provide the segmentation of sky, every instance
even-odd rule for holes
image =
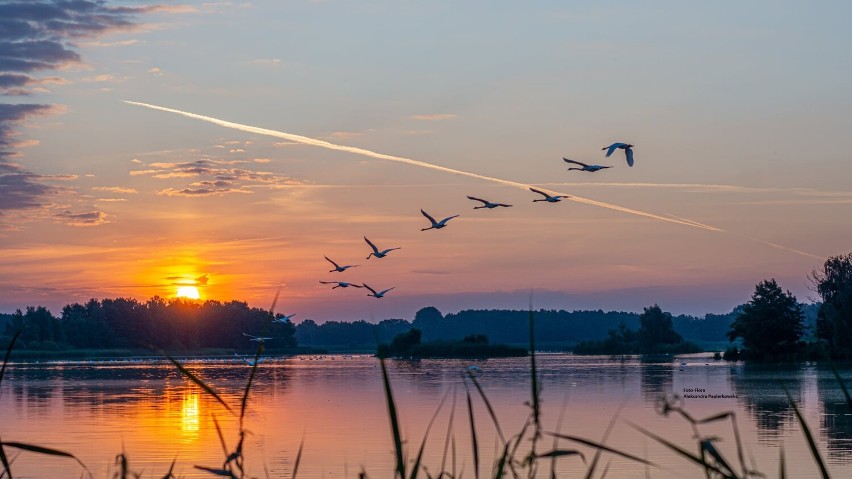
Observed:
[[[268,1],[164,2],[0,1],[0,313],[42,304],[58,315],[63,305],[95,298],[174,298],[180,286],[195,286],[202,299],[237,300],[268,309],[280,286],[276,312],[296,315],[294,321],[409,319],[422,307],[435,306],[445,314],[465,309],[508,308],[537,308],[641,311],[654,303],[675,314],[724,313],[749,300],[756,283],[772,277],[803,301],[815,298],[806,276],[831,256],[850,253],[852,200],[850,154],[843,141],[852,127],[852,34],[846,24],[852,10],[848,2],[729,1],[413,2]],[[607,159],[601,149],[615,141],[634,144],[635,166],[628,167],[620,150]],[[392,291],[378,300],[362,289],[338,288],[318,281],[344,281]],[[562,157],[613,167],[593,173],[569,170]],[[558,203],[535,202],[530,187],[573,196]],[[421,208],[439,219],[458,214],[443,230],[428,230]],[[380,248],[401,247],[383,259],[369,258],[365,235]],[[510,208],[476,209],[467,195],[514,205]],[[356,268],[334,273],[324,256]]]

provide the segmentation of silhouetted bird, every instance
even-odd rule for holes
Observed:
[[[377,291],[364,283],[363,286],[372,292],[367,295],[377,298],[381,298],[388,292],[396,287],[392,287],[384,290],[380,292],[375,292]]]
[[[569,198],[571,196],[564,195],[560,195],[552,196],[542,191],[538,190],[534,188],[530,188],[530,190],[536,193],[543,195],[545,197],[542,199],[537,199],[532,202],[537,202],[544,201],[548,202],[553,203],[561,201],[561,199],[565,198]]]
[[[377,247],[365,236],[364,238],[373,251],[366,259],[368,259],[372,256],[376,256],[378,258],[382,258],[386,256],[390,251],[401,249],[401,247],[392,248],[386,249],[380,252]]]
[[[242,334],[250,339],[250,341],[254,341],[260,343],[273,339],[272,337],[260,337],[251,335],[244,333]]]
[[[319,281],[320,283],[327,284],[335,284],[337,285],[331,288],[331,289],[352,287],[361,288],[362,286],[355,284],[346,282],[330,281]]]
[[[581,166],[581,168],[568,168],[568,171],[576,170],[581,171],[594,172],[598,171],[602,169],[611,168],[611,166],[593,165],[589,165],[575,160],[571,160],[563,157],[563,160],[568,163],[576,164]]]
[[[358,265],[349,265],[341,266],[326,256],[323,257],[328,261],[334,266],[334,270],[329,270],[329,272],[342,272],[349,268],[360,266]]]
[[[617,149],[622,149],[625,151],[627,163],[631,168],[634,163],[633,152],[631,148],[635,145],[623,143],[618,142],[602,148],[602,150],[607,150],[606,157],[608,157]]]
[[[500,203],[495,203],[482,199],[470,196],[467,196],[467,198],[476,201],[482,202],[484,205],[474,207],[473,209],[480,209],[484,208],[491,209],[499,207],[512,207],[512,205]]]
[[[432,229],[441,229],[447,226],[447,222],[452,219],[461,215],[455,215],[445,218],[438,222],[431,216],[423,210],[421,208],[421,212],[431,223],[431,227],[421,229],[421,231]]]

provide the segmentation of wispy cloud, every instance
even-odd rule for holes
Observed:
[[[63,223],[70,226],[95,226],[107,223],[107,216],[104,212],[98,211],[94,211],[83,213],[73,213],[67,210],[55,214],[54,217]]]
[[[129,173],[134,176],[149,176],[162,180],[188,178],[202,178],[180,188],[172,187],[160,190],[158,194],[168,196],[201,197],[216,196],[233,193],[252,193],[251,187],[266,186],[300,185],[304,182],[288,177],[265,171],[259,171],[244,167],[237,166],[251,163],[247,160],[227,160],[201,159],[196,161],[179,163],[163,162],[156,162],[146,165],[148,169],[138,170],[133,170]]]
[[[457,118],[457,115],[450,113],[441,113],[437,114],[416,114],[409,117],[410,119],[422,121],[440,121],[449,120]]]
[[[97,191],[116,193],[123,194],[137,194],[138,192],[137,190],[132,188],[118,187],[93,187],[92,190]]]

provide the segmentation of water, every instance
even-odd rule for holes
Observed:
[[[706,396],[682,400],[687,412],[697,418],[733,410],[744,445],[746,463],[774,477],[778,470],[780,447],[784,446],[788,477],[816,477],[819,473],[782,387],[786,387],[799,405],[835,478],[852,475],[852,415],[830,370],[811,364],[781,368],[725,363],[701,355],[619,360],[558,354],[539,355],[543,428],[599,441],[613,417],[618,416],[606,445],[652,461],[653,468],[605,453],[600,468],[609,463],[608,478],[667,478],[704,477],[699,469],[636,429],[633,424],[695,452],[692,427],[680,417],[658,415],[659,397],[672,394]],[[192,466],[221,467],[224,455],[213,417],[219,422],[229,452],[238,440],[238,418],[184,377],[167,361],[145,360],[132,361],[21,363],[10,365],[0,391],[0,439],[49,446],[73,453],[83,461],[96,478],[109,478],[116,471],[115,456],[125,450],[132,470],[145,477],[162,477],[176,457],[175,473],[180,477],[213,477]],[[272,477],[290,477],[300,442],[305,440],[298,478],[356,477],[363,470],[372,478],[391,478],[394,465],[393,444],[378,360],[368,356],[299,357],[266,360],[259,368],[246,415],[245,461],[252,476],[265,477],[264,466]],[[448,360],[388,361],[388,368],[410,462],[415,457],[429,423],[444,396],[448,395],[427,439],[424,463],[434,476],[445,461],[445,470],[453,471],[452,447],[443,459],[448,429],[455,442],[455,471],[474,478],[470,427],[462,372],[473,363],[484,370],[479,378],[507,439],[521,430],[530,413],[529,358],[471,361]],[[187,360],[186,366],[221,391],[223,399],[237,412],[250,367],[240,360]],[[71,460],[21,452],[12,465],[15,477],[80,477],[82,468]],[[483,478],[489,476],[502,444],[481,397],[471,388]],[[739,465],[734,433],[730,420],[700,426],[701,435],[721,437],[716,445],[730,462]],[[586,467],[578,457],[565,457],[557,462],[559,477],[582,477]],[[589,461],[595,451],[563,439],[556,447],[580,450]],[[541,453],[555,446],[547,434],[537,447]],[[852,386],[852,368],[842,368],[840,373]],[[550,461],[544,461],[538,477],[549,475]],[[455,412],[451,428],[448,420],[455,395]],[[6,453],[14,457],[18,452],[6,446]]]

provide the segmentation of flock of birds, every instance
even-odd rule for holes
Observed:
[[[321,281],[320,284],[334,284],[331,289],[344,288],[364,288],[369,291],[368,296],[378,299],[382,298],[395,287],[389,288],[379,291],[363,282],[359,284],[345,281]],[[634,163],[633,148],[632,144],[617,142],[601,149],[606,151],[606,157],[610,157],[617,149],[624,150],[628,166],[632,167]],[[420,231],[444,229],[449,221],[459,216],[458,214],[443,218],[439,221],[422,209],[421,213],[431,224]],[[567,163],[579,166],[568,168],[568,171],[575,170],[579,171],[594,172],[613,167],[593,164],[588,164],[566,158],[562,159]],[[364,240],[372,250],[365,259],[369,259],[373,257],[380,259],[385,258],[390,252],[401,249],[401,247],[394,247],[380,250],[371,240],[364,236]],[[488,200],[472,196],[467,196],[468,199],[482,203],[473,209],[494,209],[500,207],[513,207],[511,204],[493,202]],[[536,202],[542,202],[555,203],[570,197],[566,195],[551,195],[543,191],[530,187],[532,192],[542,195],[542,197],[531,201]],[[341,265],[328,257],[323,257],[334,267],[328,272],[333,273],[342,273],[349,269],[361,265]],[[255,336],[243,333],[250,341],[261,343],[274,338],[270,337]],[[296,314],[285,315],[281,314],[274,319],[275,322],[286,323]],[[254,359],[242,358],[250,365],[255,366]]]
[[[330,289],[345,288],[365,288],[371,292],[366,295],[379,299],[396,287],[393,287],[379,291],[364,283],[358,284],[344,281],[319,281],[319,283],[335,285]],[[617,142],[603,148],[606,152],[606,157],[610,157],[616,150],[624,150],[628,166],[632,167],[634,163],[633,144]],[[421,209],[421,213],[431,224],[427,227],[420,230],[425,231],[433,229],[437,230],[445,228],[449,221],[461,215],[458,214],[446,217],[437,221],[432,215]],[[567,163],[580,166],[568,168],[569,171],[575,170],[590,172],[595,172],[612,167],[593,164],[588,164],[566,158],[562,159]],[[374,256],[378,259],[384,258],[392,251],[401,249],[401,247],[394,247],[381,250],[364,235],[364,240],[372,250],[365,259],[369,259]],[[512,204],[500,203],[472,196],[467,196],[468,199],[482,203],[473,209],[492,209],[500,207],[512,207]],[[562,195],[551,195],[543,191],[530,187],[532,192],[542,195],[542,197],[531,201],[540,202],[556,203],[570,196]],[[334,267],[328,272],[333,273],[341,273],[349,269],[360,265],[341,265],[326,256],[323,257]]]

